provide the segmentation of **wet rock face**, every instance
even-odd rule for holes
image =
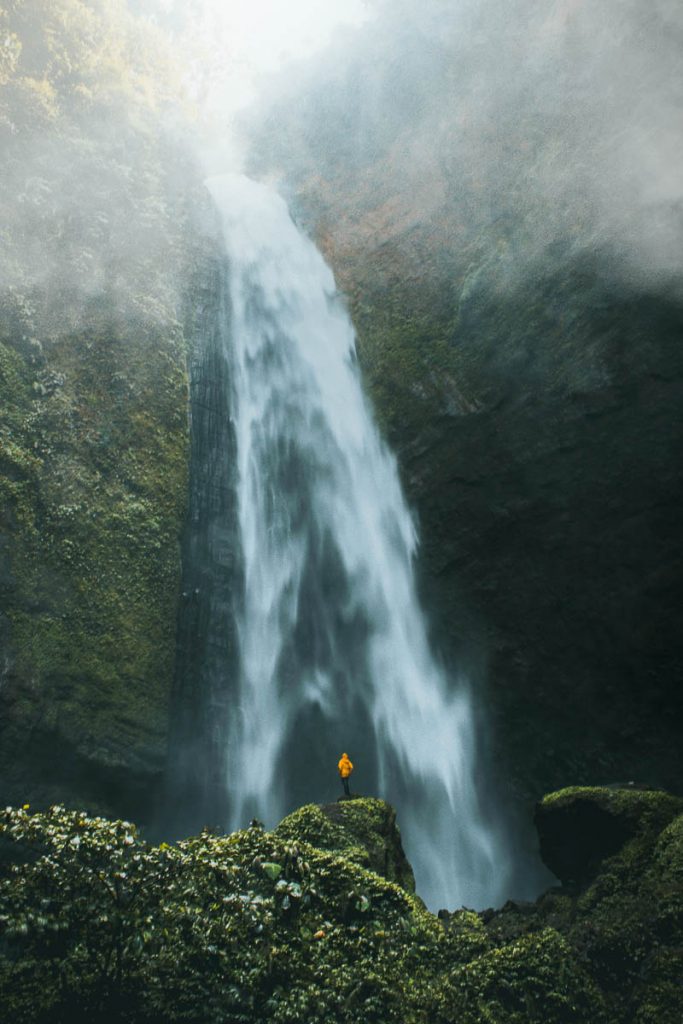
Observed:
[[[3,801],[44,805],[63,799],[94,809],[147,819],[159,797],[165,759],[169,680],[172,671],[176,600],[179,570],[178,534],[185,506],[187,441],[185,345],[177,326],[122,323],[102,308],[86,329],[63,332],[46,344],[44,358],[64,383],[52,393],[33,389],[37,370],[21,349],[0,300],[0,405],[5,435],[14,439],[0,460],[0,562],[2,566],[0,632],[0,789]],[[35,318],[44,330],[47,310],[44,304]]]
[[[474,673],[486,679],[500,760],[511,765],[516,787],[534,795],[551,785],[633,776],[677,790],[683,785],[683,761],[679,737],[683,713],[679,686],[683,650],[676,612],[683,599],[680,565],[682,481],[677,453],[683,438],[683,365],[680,352],[681,308],[663,297],[631,296],[602,277],[588,295],[565,285],[561,300],[573,321],[556,340],[538,329],[549,313],[549,302],[529,284],[518,302],[500,301],[483,287],[479,294],[480,313],[465,333],[453,333],[453,345],[479,346],[494,341],[474,392],[481,402],[479,410],[452,415],[428,413],[405,427],[397,422],[390,427],[421,524],[426,587],[445,636],[470,656]],[[543,383],[540,363],[558,358],[553,386]],[[599,353],[606,379],[589,381],[590,364]],[[600,312],[601,301],[609,312],[609,328]]]
[[[217,248],[205,250],[188,293],[190,335],[193,341],[189,365],[190,416],[189,493],[187,514],[182,537],[182,575],[178,611],[175,666],[171,698],[167,780],[163,816],[165,826],[180,835],[226,820],[227,730],[235,698],[234,684],[237,661],[235,609],[240,589],[240,550],[235,493],[236,456],[225,333],[229,315],[224,259]]]
[[[84,808],[149,820],[158,802],[165,763],[180,564],[179,542],[187,495],[187,338],[180,323],[182,294],[190,269],[188,238],[198,195],[192,163],[160,124],[158,103],[171,101],[169,72],[142,71],[141,54],[150,51],[144,23],[119,5],[99,4],[86,13],[90,30],[83,35],[83,9],[40,1],[0,12],[10,62],[4,62],[0,154],[2,245],[0,249],[0,801],[44,805],[63,800]],[[126,88],[138,72],[146,87]],[[100,57],[117,52],[116,68]]]
[[[10,315],[13,302],[0,296],[0,420],[13,445],[0,453],[0,790],[3,802],[42,806],[62,802],[149,823],[158,817],[163,794],[169,736],[169,708],[176,650],[176,627],[181,575],[180,541],[187,508],[190,425],[188,415],[188,352],[199,348],[200,318],[195,309],[186,324],[122,318],[103,300],[95,305],[86,324],[48,334],[50,308],[45,295],[36,295],[32,329],[47,339],[38,364]],[[211,239],[198,232],[196,247],[187,257],[197,274],[188,285],[188,303],[196,280],[211,292]],[[35,390],[37,375],[56,386]]]
[[[616,853],[632,834],[630,823],[615,818],[595,803],[579,800],[561,814],[556,812],[549,816],[541,810],[535,818],[540,837],[540,850],[543,861],[557,876],[563,884],[580,883],[593,876],[601,862],[607,857]]]

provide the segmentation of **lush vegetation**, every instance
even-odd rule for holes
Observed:
[[[0,995],[9,1020],[34,1024],[95,1020],[141,1022],[174,1021],[299,1024],[589,1024],[675,1024],[683,1009],[680,974],[683,933],[683,818],[680,804],[659,794],[636,795],[627,813],[641,822],[636,835],[581,889],[552,890],[535,904],[509,904],[498,913],[461,910],[437,920],[405,889],[357,863],[364,831],[371,851],[379,824],[393,820],[393,810],[375,799],[354,801],[352,819],[325,833],[329,841],[348,848],[351,856],[311,845],[302,835],[326,830],[325,809],[304,807],[270,834],[257,824],[227,837],[206,832],[172,846],[149,846],[131,823],[110,821],[58,806],[45,813],[7,809],[0,819]],[[386,834],[387,848],[401,843],[395,828]],[[578,790],[576,800],[592,800],[596,792]],[[633,794],[620,794],[622,808]]]
[[[132,1020],[179,1020],[249,1022],[341,1019],[385,1022],[400,1021],[409,990],[426,990],[415,974],[416,958],[441,939],[441,929],[407,892],[341,857],[263,831],[258,825],[225,838],[207,833],[173,846],[146,846],[130,823],[111,822],[55,807],[46,814],[28,814],[28,809],[4,813],[3,833],[25,852],[26,863],[12,868],[2,883],[0,913],[3,932],[2,999],[16,1020],[79,1019],[104,1013]]]

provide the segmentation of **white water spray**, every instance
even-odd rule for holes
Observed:
[[[241,663],[238,698],[228,729],[229,789],[233,827],[243,827],[253,815],[272,825],[297,802],[323,798],[342,749],[356,762],[355,788],[394,803],[421,896],[432,906],[494,905],[506,890],[507,860],[498,841],[481,819],[475,776],[475,728],[467,686],[447,680],[430,652],[414,581],[415,530],[401,491],[395,461],[381,441],[360,384],[352,325],[337,295],[332,274],[311,241],[297,230],[282,199],[263,185],[233,176],[212,179],[208,186],[222,216],[230,269],[230,323],[224,327],[233,377],[233,403],[238,455],[238,498],[245,585],[238,625]]]

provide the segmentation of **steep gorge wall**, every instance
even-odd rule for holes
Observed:
[[[160,39],[115,0],[94,3],[33,1],[0,9],[5,46],[0,72],[3,88],[0,122],[3,191],[0,207],[3,234],[0,299],[0,789],[4,803],[66,801],[144,821],[157,813],[166,761],[181,566],[180,539],[186,511],[189,451],[188,358],[195,344],[196,326],[185,310],[213,246],[199,225],[201,205],[194,168],[164,127],[168,111],[177,109],[174,75]]]
[[[37,365],[16,348],[16,336],[9,332],[2,338],[2,406],[5,431],[2,444],[3,657],[0,773],[6,802],[73,800],[142,815],[164,767],[168,686],[173,667],[175,610],[179,572],[178,534],[184,510],[187,458],[186,379],[182,333],[106,321],[90,324],[49,344]]]
[[[683,596],[680,451],[683,438],[683,287],[675,240],[680,237],[680,200],[660,184],[668,164],[658,164],[658,144],[672,155],[680,141],[667,119],[674,94],[667,3],[646,23],[631,4],[616,29],[605,11],[596,20],[586,4],[557,3],[540,20],[522,0],[503,13],[492,3],[451,17],[438,3],[383,5],[379,22],[353,48],[341,46],[271,95],[254,127],[253,170],[279,174],[299,217],[323,248],[350,303],[368,389],[399,462],[421,528],[424,589],[440,640],[469,671],[493,725],[492,751],[512,795],[526,799],[566,783],[641,779],[680,790],[683,785],[681,675],[683,648],[677,622]],[[647,152],[629,149],[637,137],[649,117]],[[630,105],[629,77],[646,85]]]
[[[683,308],[676,298],[628,289],[611,274],[609,253],[585,253],[511,290],[496,288],[496,260],[452,302],[452,321],[424,319],[425,290],[392,285],[373,292],[366,282],[351,284],[352,262],[336,264],[351,286],[362,358],[372,394],[401,461],[404,479],[421,524],[426,590],[441,632],[466,661],[491,713],[501,762],[522,792],[540,793],[544,787],[580,781],[644,778],[679,790],[683,780],[679,742],[682,708],[678,682],[683,661],[678,615],[682,594],[680,515],[683,375],[680,341],[683,330]],[[432,296],[436,310],[444,292]]]

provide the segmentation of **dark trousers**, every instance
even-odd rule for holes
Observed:
[[[350,794],[349,783],[348,778],[342,778],[342,782],[345,795],[350,796]]]

